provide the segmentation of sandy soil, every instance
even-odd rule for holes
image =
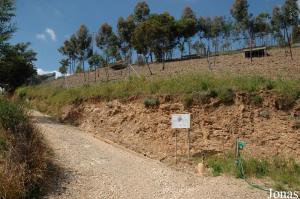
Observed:
[[[47,117],[34,111],[33,116],[34,120],[44,133],[46,139],[54,150],[55,160],[66,172],[61,186],[51,194],[44,198],[106,198],[185,198],[222,199],[226,198],[231,199],[237,198],[250,199],[254,198],[261,199],[268,197],[267,193],[255,189],[251,189],[244,181],[227,177],[202,177],[174,170],[157,161],[146,158],[135,153],[124,149],[121,147],[109,144],[94,138],[91,134],[86,133],[74,127],[58,124],[53,122]]]

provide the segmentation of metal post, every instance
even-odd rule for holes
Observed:
[[[175,164],[177,164],[177,130],[175,130]]]
[[[188,160],[190,160],[190,129],[188,129]]]

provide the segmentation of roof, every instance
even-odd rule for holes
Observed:
[[[265,50],[268,48],[264,46],[265,47],[256,47],[252,48],[252,52],[253,51],[260,50]],[[251,51],[251,49],[249,48],[247,49],[242,50],[245,52],[250,51]]]

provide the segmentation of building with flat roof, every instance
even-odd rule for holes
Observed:
[[[268,55],[267,50],[267,48],[265,47],[256,47],[252,48],[252,57],[264,57]],[[243,50],[245,54],[245,58],[251,58],[251,49],[249,48],[250,49],[245,49]]]

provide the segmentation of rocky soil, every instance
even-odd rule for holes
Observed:
[[[278,155],[296,158],[299,162],[300,152],[300,101],[296,102],[293,108],[286,110],[279,110],[278,97],[268,91],[261,91],[259,94],[264,100],[261,105],[254,105],[249,102],[249,94],[245,93],[237,93],[235,99],[235,103],[231,105],[225,105],[213,98],[208,104],[200,105],[195,105],[188,109],[177,99],[167,96],[160,97],[160,106],[156,108],[144,108],[143,99],[135,99],[125,102],[121,102],[117,100],[110,102],[86,102],[78,106],[66,107],[65,114],[61,116],[61,121],[70,122],[91,133],[98,137],[110,140],[152,158],[168,161],[174,161],[175,133],[171,128],[170,120],[171,114],[188,112],[192,114],[191,147],[191,152],[194,157],[201,157],[234,149],[234,144],[237,137],[248,143],[243,153],[258,157],[268,157]],[[185,158],[187,153],[187,130],[178,131],[178,153],[180,157]]]

